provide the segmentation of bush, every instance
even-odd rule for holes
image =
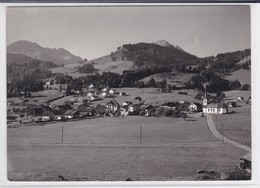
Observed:
[[[188,93],[187,92],[179,91],[178,94],[184,95],[188,95]]]

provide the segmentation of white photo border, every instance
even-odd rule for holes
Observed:
[[[1,93],[0,102],[0,112],[1,116],[0,121],[0,187],[117,187],[128,187],[139,186],[144,187],[151,186],[162,187],[166,186],[183,187],[229,187],[229,188],[236,187],[260,187],[260,118],[258,106],[260,105],[260,85],[257,80],[260,80],[260,33],[260,4],[244,3],[86,3],[10,3],[0,3],[0,73],[1,71],[0,88]],[[252,180],[244,181],[169,181],[159,182],[155,181],[117,182],[21,182],[15,182],[7,180],[7,142],[6,109],[6,51],[6,7],[34,7],[32,6],[40,7],[64,6],[68,7],[72,6],[76,7],[83,6],[173,6],[171,5],[180,6],[186,5],[199,6],[205,6],[209,5],[211,6],[246,5],[250,6],[251,10],[251,58],[252,56],[251,65],[252,103],[252,162],[253,160],[252,169]]]

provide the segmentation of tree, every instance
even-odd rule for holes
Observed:
[[[154,78],[151,78],[149,82],[148,81],[148,86],[151,87],[156,87],[156,84]]]
[[[69,85],[68,85],[65,93],[67,97],[68,96],[71,94],[71,89]]]

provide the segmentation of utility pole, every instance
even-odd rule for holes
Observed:
[[[248,145],[248,141],[246,129],[245,123],[244,122],[244,126],[245,138],[245,145]]]
[[[222,124],[223,130],[223,131],[222,135],[223,133],[222,138],[222,143],[224,143],[224,136],[225,132],[224,121]]]
[[[61,142],[63,145],[63,134],[64,130],[63,129],[64,129],[62,124],[62,132]]]
[[[142,143],[142,124],[140,127],[140,146]]]

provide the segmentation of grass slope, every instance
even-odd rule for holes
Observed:
[[[169,84],[179,86],[183,86],[185,82],[189,81],[190,80],[192,76],[197,75],[195,74],[187,73],[173,72],[171,73],[160,73],[152,75],[149,76],[141,80],[145,83],[146,83],[153,78],[154,78],[156,82],[159,82],[164,80],[165,79]]]
[[[226,78],[224,79],[231,80],[236,80],[236,79],[240,81],[242,85],[245,84],[251,84],[251,70],[240,69],[238,70],[233,72],[230,76],[226,76]]]
[[[92,63],[93,61],[94,67],[94,68],[98,70],[98,72],[102,74],[104,72],[112,72],[120,74],[125,70],[133,70],[134,66],[134,63],[131,61],[124,61],[120,60],[114,61],[111,59],[110,55],[109,55],[85,62],[88,63]],[[77,72],[78,68],[79,67],[84,65],[85,64],[73,63],[75,64],[70,64],[63,66],[65,67],[60,67],[51,69],[52,72],[55,73],[61,73],[70,75],[74,77],[78,77],[83,76],[88,74],[86,74]]]

